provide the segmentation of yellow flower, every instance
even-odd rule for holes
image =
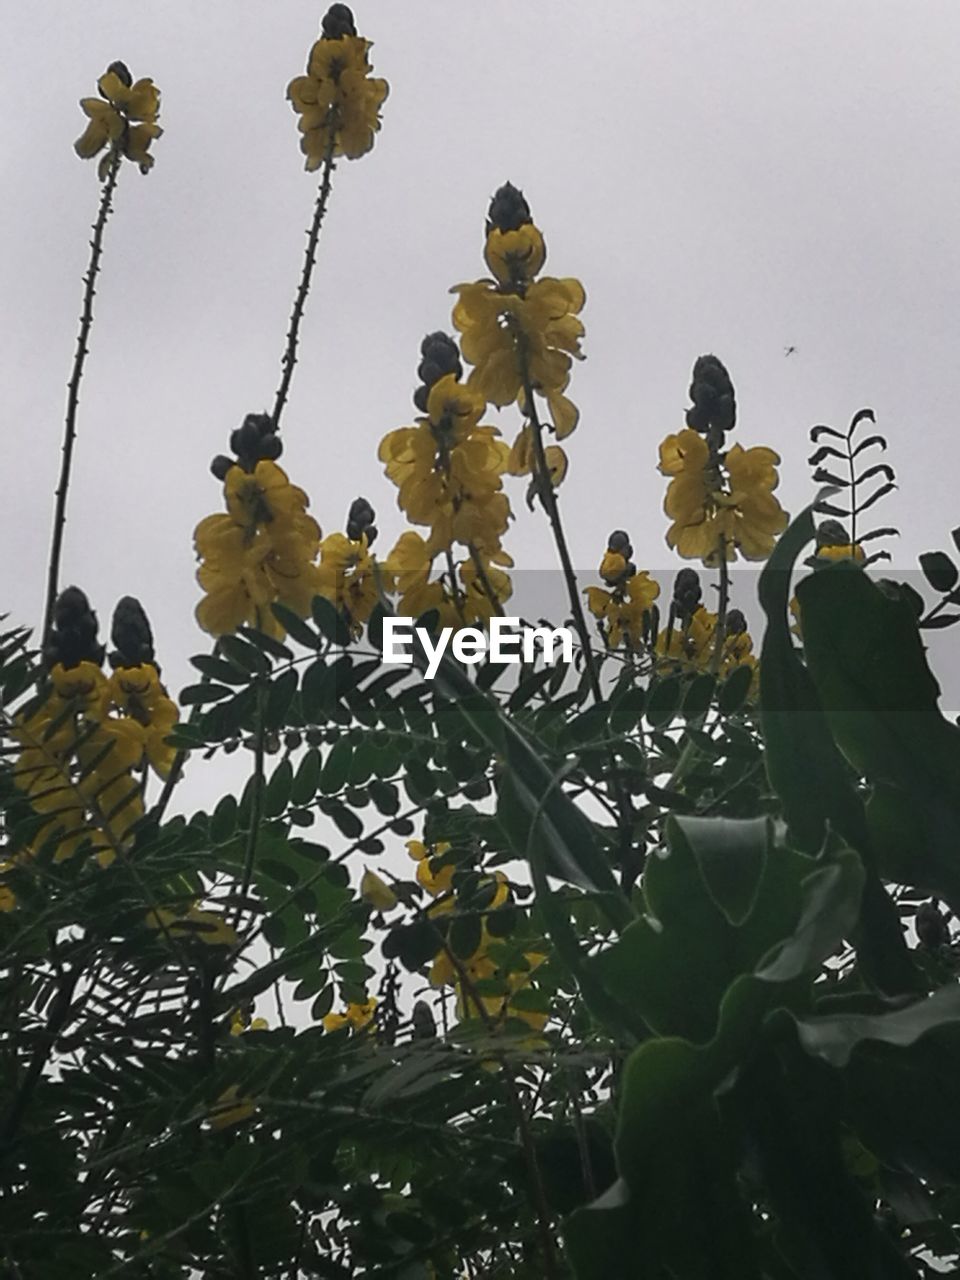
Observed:
[[[656,652],[666,658],[694,670],[707,670],[713,666],[718,616],[701,605],[692,614],[686,626],[674,628],[669,634],[663,629],[657,639]],[[753,653],[753,641],[740,617],[740,627],[728,626],[725,631],[718,674],[725,677],[737,666],[745,665],[756,671],[759,663]],[[728,621],[734,616],[732,610]]]
[[[865,560],[866,554],[861,544],[834,545],[827,545],[819,546],[816,551],[816,559],[821,560],[837,561],[849,559],[859,563]]]
[[[361,1003],[349,1003],[343,1013],[328,1013],[321,1022],[325,1030],[334,1031],[348,1026],[357,1032],[370,1024],[373,1019],[377,1001],[374,996]]]
[[[512,583],[508,574],[480,557],[479,565],[472,560],[467,560],[460,566],[459,573],[465,589],[462,607],[464,622],[468,625],[487,626],[491,617],[498,613],[502,605],[512,594]]]
[[[428,526],[432,532],[428,543],[430,558],[457,542],[480,551],[496,563],[511,563],[499,544],[511,516],[509,501],[502,491],[502,478],[510,453],[495,427],[478,425],[486,403],[452,374],[445,374],[429,387],[426,401],[427,415],[416,426],[400,428],[385,435],[378,450],[388,476],[398,487],[398,504],[413,523]],[[426,578],[414,585],[425,587]]]
[[[648,571],[640,571],[631,576],[624,584],[609,592],[597,587],[586,588],[587,603],[592,614],[606,624],[606,641],[609,648],[617,648],[625,638],[630,647],[638,645],[642,639],[644,617],[660,594],[659,584],[650,578]],[[626,564],[621,555],[607,551],[600,573],[604,576],[604,566],[609,571],[614,567],[613,559],[622,561],[625,569]]]
[[[372,78],[368,54],[371,42],[359,36],[346,34],[335,38],[321,38],[312,47],[307,66],[307,74],[296,78],[288,85],[287,96],[294,110],[300,117],[298,124],[302,134],[301,149],[306,157],[305,170],[313,171],[320,167],[329,152],[334,157],[359,158],[373,147],[375,133],[381,128],[380,111],[390,89],[385,79]]]
[[[484,253],[485,261],[499,284],[514,288],[530,282],[544,266],[546,251],[543,235],[533,223],[526,223],[518,228],[504,231],[493,225],[487,235]]]
[[[360,892],[362,899],[379,912],[388,912],[398,903],[397,895],[383,879],[370,869],[366,869],[361,879]]]
[[[320,593],[321,582],[315,560],[320,547],[320,528],[306,512],[308,496],[290,482],[284,471],[272,461],[261,459],[250,473],[235,464],[226,474],[223,490],[228,513],[206,517],[195,529],[195,546],[201,562],[197,577],[206,594],[196,610],[200,627],[215,635],[227,634],[244,623],[278,637],[285,633],[268,606],[279,601],[302,617],[308,615],[313,597]]]
[[[489,402],[501,406],[517,401],[523,393],[523,369],[525,365],[532,389],[546,396],[558,438],[568,435],[576,427],[577,409],[562,395],[568,384],[573,358],[582,358],[579,344],[585,330],[577,315],[585,303],[585,293],[579,280],[546,277],[527,286],[524,296],[502,292],[487,280],[457,286],[451,291],[459,295],[453,311],[453,323],[462,335],[461,345],[464,359],[475,366],[468,382]]]
[[[379,599],[374,557],[369,550],[365,534],[358,540],[352,540],[342,533],[336,532],[324,539],[320,546],[321,558],[316,577],[316,593],[325,597],[346,614],[355,635],[359,635],[363,624],[368,620]],[[382,574],[384,590],[389,588],[388,574]]]
[[[773,450],[760,446],[746,450],[736,444],[716,462],[712,462],[708,442],[695,430],[688,428],[668,437],[660,446],[660,472],[671,477],[663,508],[672,521],[666,540],[683,558],[700,559],[708,566],[718,562],[723,545],[726,560],[735,560],[738,551],[748,560],[764,560],[772,551],[776,537],[787,525],[788,517],[771,491],[778,485],[777,466],[781,460]]]
[[[177,751],[164,741],[180,718],[176,704],[169,697],[159,679],[157,668],[152,664],[148,663],[135,667],[117,668],[108,681],[108,695],[113,706],[143,728],[142,740],[147,759],[160,777],[167,778]]]
[[[83,98],[80,104],[89,121],[84,133],[73,145],[80,158],[91,158],[109,145],[109,149],[100,162],[98,174],[103,181],[116,153],[138,164],[142,174],[148,172],[155,160],[149,151],[150,143],[163,133],[156,121],[159,113],[159,92],[150,79],[140,79],[134,83],[125,65],[117,61],[98,81],[99,98]]]

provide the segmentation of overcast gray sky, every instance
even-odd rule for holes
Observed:
[[[367,0],[354,8],[391,91],[374,151],[337,169],[285,427],[284,467],[308,492],[324,532],[341,527],[349,501],[360,492],[377,507],[384,551],[403,526],[375,453],[383,433],[410,420],[420,337],[450,324],[450,285],[482,275],[482,228],[489,195],[507,177],[523,188],[549,244],[548,272],[584,281],[587,362],[575,368],[570,394],[582,409],[561,501],[577,564],[592,570],[613,526],[632,532],[638,565],[669,573],[680,565],[664,547],[663,480],[655,471],[658,441],[681,426],[693,358],[712,350],[728,364],[738,390],[740,443],[773,445],[783,456],[782,502],[793,512],[810,499],[807,428],[817,421],[843,426],[860,406],[874,407],[902,488],[876,514],[903,529],[897,563],[911,566],[920,550],[949,546],[949,529],[959,523],[957,409],[960,404],[960,186],[958,160],[960,6],[953,0],[714,0],[580,0]],[[148,178],[125,164],[107,237],[82,403],[62,579],[85,587],[106,622],[120,594],[140,595],[154,622],[160,656],[175,685],[186,675],[186,655],[208,647],[194,623],[193,525],[222,501],[207,464],[246,412],[270,407],[316,183],[304,170],[285,85],[302,70],[323,9],[302,0],[172,0],[148,7],[123,0],[45,0],[6,8],[0,167],[4,183],[2,254],[4,487],[0,531],[5,556],[0,606],[27,623],[39,622],[65,398],[92,222],[99,197],[95,162],[80,162],[71,149],[85,122],[78,105],[113,58],[161,87],[163,129]],[[505,544],[525,568],[555,563],[543,519],[525,511],[520,481],[511,490],[518,519]],[[499,415],[508,440],[517,432],[515,412]]]

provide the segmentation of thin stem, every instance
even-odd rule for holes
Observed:
[[[851,546],[856,547],[857,510],[856,495],[857,480],[855,460],[852,445],[852,439],[856,418],[847,433],[846,442],[848,453],[848,463],[850,482],[850,503],[851,525],[850,534]]]
[[[250,887],[254,869],[261,813],[264,777],[264,731],[263,722],[265,706],[264,688],[261,682],[258,688],[255,715],[254,769],[250,814],[250,825],[247,838],[240,891],[240,902],[237,907],[234,928],[238,924],[242,910],[242,904],[246,897]]]
[[[295,365],[299,338],[299,332],[312,277],[321,227],[330,193],[332,173],[335,167],[333,157],[337,136],[335,125],[336,107],[331,107],[326,120],[329,136],[323,163],[322,175],[312,222],[308,232],[307,245],[302,273],[293,308],[284,352],[281,364],[281,379],[276,394],[272,416],[275,430],[279,428],[281,415],[287,399]]]
[[[595,659],[575,573],[561,520],[556,494],[551,480],[542,437],[543,427],[537,412],[524,342],[518,333],[516,347],[524,394],[526,412],[531,425],[535,453],[537,493],[552,529],[566,585],[574,624],[580,639],[591,689],[595,702],[603,702]],[[613,786],[620,818],[621,869],[625,887],[632,885],[642,869],[642,863],[634,858],[632,831],[633,815],[631,797],[616,772],[616,757],[611,751],[610,760]]]
[[[57,487],[51,548],[48,566],[47,587],[42,634],[43,642],[47,639],[52,622],[54,606],[58,591],[60,565],[66,516],[66,507],[75,438],[80,385],[88,352],[88,341],[93,319],[93,301],[102,252],[103,236],[110,212],[121,161],[119,150],[114,153],[103,188],[97,219],[93,225],[93,237],[90,243],[91,252],[87,270],[76,350],[69,384],[60,474]]]
[[[537,493],[553,532],[568,594],[573,621],[583,649],[592,692],[596,701],[601,701],[602,697],[588,627],[579,594],[578,584],[562,524],[555,491],[551,482],[542,437],[543,427],[539,419],[527,368],[526,354],[519,343],[518,349],[527,415],[531,424],[537,471]]]
[[[720,561],[719,566],[719,593],[717,619],[714,649],[711,662],[712,671],[715,676],[719,673],[723,652],[726,630],[726,624],[729,601],[730,575],[726,555],[727,545],[725,536],[721,534],[719,546]]]

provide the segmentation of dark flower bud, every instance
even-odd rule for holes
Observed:
[[[257,456],[261,459],[265,459],[274,461],[280,457],[283,451],[283,445],[282,441],[278,435],[267,435],[261,439],[259,443]]]
[[[242,448],[243,436],[239,428],[232,431],[229,438],[229,446],[232,452],[236,455],[240,454]]]
[[[702,592],[699,575],[696,570],[689,568],[682,568],[676,573],[673,596],[675,604],[683,611],[688,611],[692,613],[700,602],[702,597]]]
[[[608,542],[608,549],[613,552],[621,554],[628,559],[632,554],[629,535],[624,530],[616,530],[609,535]]]
[[[275,434],[276,428],[273,418],[269,414],[263,413],[258,414],[249,414],[244,418],[243,429],[249,428],[256,432],[259,437]]]
[[[421,344],[420,350],[423,361],[418,370],[418,376],[429,385],[445,374],[452,373],[458,378],[462,375],[462,365],[459,350],[455,341],[443,332],[439,331],[426,336]]]
[[[293,729],[285,731],[283,739],[284,745],[288,750],[296,750],[301,744],[302,740],[302,736],[299,730]]]
[[[60,662],[65,668],[71,668],[84,661],[90,661],[99,666],[104,661],[105,647],[97,642],[98,621],[84,592],[74,585],[65,589],[57,598],[54,609],[54,622],[44,647],[44,661],[49,668]]]
[[[950,934],[948,924],[939,909],[938,900],[934,898],[922,904],[916,912],[915,925],[919,940],[924,947],[929,950],[936,950],[950,942]]]
[[[234,464],[234,460],[226,455],[217,455],[212,461],[210,465],[210,470],[215,477],[222,482],[225,481],[227,473]]]
[[[732,430],[736,420],[736,409],[734,388],[727,370],[720,360],[712,355],[703,355],[695,362],[689,394],[693,404],[686,414],[687,425],[693,429],[705,433],[711,430],[722,433]]]
[[[118,60],[111,63],[107,68],[107,72],[115,74],[125,87],[130,88],[133,82],[132,75],[124,62]]]
[[[417,371],[423,385],[417,388],[413,396],[416,407],[426,414],[428,397],[430,388],[445,375],[452,374],[459,380],[462,376],[463,370],[459,350],[455,341],[440,330],[426,336],[421,343],[420,350],[422,358]]]
[[[375,527],[375,513],[372,507],[366,499],[358,497],[351,505],[348,515],[346,529],[347,537],[353,541],[358,541],[365,533],[368,547],[372,545],[377,535],[377,531]]]
[[[746,618],[740,609],[732,609],[728,611],[726,618],[726,633],[729,635],[740,635],[746,633],[748,628]]]
[[[530,208],[521,191],[514,187],[511,183],[507,182],[494,195],[489,206],[486,230],[488,236],[495,227],[502,232],[517,230],[522,226],[532,222]]]
[[[849,537],[843,525],[835,519],[829,519],[822,522],[818,527],[816,533],[816,541],[817,547],[845,546],[849,544]]]
[[[312,747],[318,747],[324,744],[324,736],[321,729],[314,727],[309,727],[306,731],[305,736],[307,744]]]
[[[135,597],[125,596],[117,603],[112,620],[111,639],[116,651],[110,655],[111,665],[115,668],[133,667],[155,662],[152,631],[146,614],[140,603]]]
[[[347,35],[356,37],[357,31],[353,13],[347,5],[342,3],[336,3],[331,6],[322,20],[321,31],[323,38],[330,39],[338,39]]]

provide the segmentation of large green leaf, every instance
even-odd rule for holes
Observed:
[[[804,547],[815,537],[814,504],[804,510],[785,531],[760,576],[759,597],[767,618],[760,663],[760,715],[768,777],[780,799],[792,840],[802,849],[813,854],[821,850],[831,828],[860,853],[867,873],[859,925],[854,938],[865,976],[883,990],[893,993],[918,990],[919,980],[905,943],[896,910],[877,875],[877,859],[861,798],[854,787],[847,765],[835,742],[816,687],[793,642],[787,618],[792,569]],[[804,634],[806,642],[807,618],[804,612]]]
[[[938,708],[939,686],[927,663],[915,616],[906,598],[894,589],[884,590],[855,567],[841,563],[817,573],[799,585],[807,659],[834,737],[848,759],[875,785],[867,813],[885,873],[904,882],[943,894],[955,908],[960,907],[960,730],[943,716]]]
[[[619,1004],[633,1005],[644,1021],[660,1035],[678,1035],[697,1043],[708,1042],[715,1036],[721,1004],[734,981],[749,974],[771,987],[789,983],[815,969],[849,931],[855,921],[864,876],[858,857],[848,851],[825,865],[785,847],[773,847],[766,821],[698,820],[671,817],[667,824],[667,850],[650,857],[643,884],[649,913],[633,923],[616,943],[589,962],[589,967]]]

